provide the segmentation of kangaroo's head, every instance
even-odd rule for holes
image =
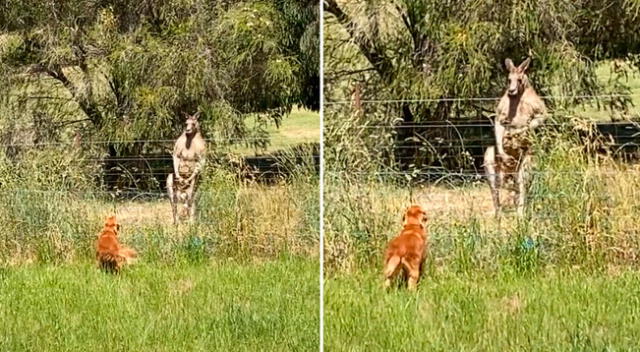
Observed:
[[[509,71],[508,78],[507,94],[511,96],[516,96],[522,94],[529,83],[526,71],[532,59],[528,58],[516,67],[513,63],[511,59],[507,58],[505,61],[505,65],[508,71]]]
[[[186,114],[185,113],[186,118],[185,125],[185,133],[190,136],[195,134],[199,132],[200,128],[198,120],[200,113],[201,112],[198,112],[192,115]]]

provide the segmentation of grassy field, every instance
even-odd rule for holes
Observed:
[[[318,112],[295,108],[289,115],[284,117],[279,127],[272,123],[266,128],[270,136],[270,143],[266,150],[258,150],[262,153],[267,153],[282,149],[303,143],[320,143],[320,116]],[[246,155],[257,153],[253,148],[241,147],[233,148],[235,152]],[[247,121],[248,127],[252,129],[252,121]]]
[[[92,263],[79,263],[60,266],[40,265],[0,268],[0,351],[7,351],[301,351],[316,351],[318,347],[319,307],[318,260],[281,257],[280,259],[246,264],[222,259],[201,265],[158,266],[143,262],[129,268],[119,276],[107,275],[97,270]]]
[[[271,133],[272,141],[272,148],[277,149],[295,144],[311,142],[319,143],[320,131],[320,116],[318,112],[300,109],[294,109],[289,116],[285,117],[282,124],[279,129],[273,124],[267,129]]]
[[[637,118],[640,113],[640,71],[632,71],[626,78],[622,78],[620,84],[626,85],[629,89],[628,94],[633,95],[629,97],[631,104],[627,115],[621,114],[619,111],[613,112],[603,106],[599,109],[596,104],[587,102],[583,106],[579,106],[576,111],[581,116],[589,118],[596,121],[610,121],[613,119],[630,118]],[[610,90],[609,94],[627,94],[624,92],[617,92],[611,71],[611,65],[607,63],[603,63],[598,66],[596,72],[599,82]]]
[[[458,274],[434,271],[423,279],[416,293],[395,289],[387,293],[382,290],[380,268],[373,268],[325,280],[325,345],[328,351],[597,351],[628,351],[640,349],[637,333],[640,329],[640,272],[621,269],[598,273],[553,269],[530,276],[504,272],[490,276],[481,272]]]

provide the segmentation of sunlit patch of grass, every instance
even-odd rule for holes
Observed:
[[[629,110],[627,118],[638,118],[640,115],[640,72],[633,70],[625,77],[621,78],[621,83],[628,87],[628,91],[614,91],[613,82],[610,81],[612,77],[611,66],[611,62],[606,61],[597,66],[596,75],[600,83],[611,91],[610,94],[631,94]],[[579,116],[591,119],[595,121],[611,121],[613,116],[620,116],[619,112],[613,113],[602,106],[599,108],[597,104],[584,100],[585,104],[577,107],[576,112]]]
[[[267,153],[306,143],[320,143],[320,116],[318,112],[295,108],[290,114],[284,117],[279,127],[270,122],[267,128],[270,138],[269,146],[265,149],[256,149],[244,146],[239,146],[232,148],[233,152],[239,153],[244,155],[259,154]],[[253,122],[249,119],[247,122],[251,130]]]

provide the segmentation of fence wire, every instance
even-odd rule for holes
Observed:
[[[503,97],[471,97],[463,98],[445,97],[443,98],[422,98],[400,99],[365,99],[358,101],[361,103],[365,103],[369,104],[373,103],[377,104],[410,103],[441,102],[452,102],[475,101],[498,101]],[[563,100],[586,99],[603,99],[624,98],[639,97],[640,93],[634,94],[618,94],[584,95],[548,95],[540,96],[540,98],[550,100]],[[325,100],[324,105],[338,105],[353,104],[353,100]]]

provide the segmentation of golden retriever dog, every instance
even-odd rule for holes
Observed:
[[[96,258],[98,263],[98,267],[108,272],[118,273],[124,264],[130,264],[137,256],[137,252],[130,248],[122,246],[118,240],[118,233],[120,229],[120,226],[117,222],[115,216],[109,216],[106,220],[103,229],[98,238],[96,245]]]
[[[387,288],[391,285],[392,280],[401,269],[405,278],[408,278],[408,290],[415,290],[420,277],[422,273],[422,268],[428,247],[428,239],[425,224],[427,220],[426,212],[419,205],[412,205],[407,210],[403,218],[404,225],[400,234],[389,242],[385,255],[384,264],[384,276],[385,278],[384,287]]]

